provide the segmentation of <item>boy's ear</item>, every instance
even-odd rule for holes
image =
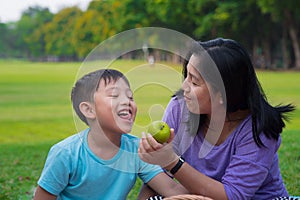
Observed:
[[[82,102],[79,104],[79,108],[83,115],[88,119],[95,119],[96,117],[96,115],[93,107],[91,103],[87,102]]]

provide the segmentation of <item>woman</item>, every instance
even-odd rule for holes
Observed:
[[[167,144],[159,144],[149,135],[143,137],[139,149],[140,156],[144,161],[154,164],[159,164],[172,174],[182,185],[192,193],[201,195],[216,199],[271,199],[288,195],[281,176],[277,152],[281,142],[280,134],[285,126],[284,120],[288,118],[286,114],[294,110],[294,105],[283,105],[274,107],[269,104],[259,83],[249,55],[243,47],[234,40],[219,38],[205,42],[201,42],[193,47],[184,66],[183,73],[185,79],[182,85],[182,90],[176,93],[169,103],[163,119],[168,123],[175,135],[172,141],[173,149]]]

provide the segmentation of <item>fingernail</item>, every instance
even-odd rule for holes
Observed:
[[[144,132],[142,132],[142,138],[146,138],[146,136]]]

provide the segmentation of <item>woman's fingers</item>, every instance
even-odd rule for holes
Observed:
[[[174,139],[175,135],[174,130],[173,128],[170,128],[170,136],[167,142],[168,143],[172,143],[170,142]]]
[[[142,145],[146,152],[147,151],[152,151],[153,150],[150,144],[149,143],[147,138],[144,132],[142,134],[142,140],[141,138]]]
[[[140,157],[143,161],[154,164],[157,164],[153,162],[153,157],[152,153],[155,152],[155,148],[154,150],[153,148],[148,141],[148,139],[143,131],[142,136],[142,137],[140,141],[138,151]]]
[[[151,134],[148,133],[147,136],[147,141],[151,147],[154,151],[159,149],[163,147],[163,145],[159,143],[153,138]]]
[[[145,151],[150,152],[155,151],[163,147],[163,145],[159,143],[153,138],[151,134],[147,134],[147,137],[143,131],[142,135],[142,139],[141,140],[143,147]]]
[[[168,165],[178,158],[178,157],[174,152],[172,147],[172,143],[167,143],[161,144],[156,141],[151,135],[145,135],[145,133],[142,133],[142,137],[140,141],[138,152],[141,159],[146,162],[153,164],[156,164],[161,166],[164,167]]]

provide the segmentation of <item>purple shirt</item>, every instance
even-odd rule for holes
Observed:
[[[260,134],[260,139],[266,147],[258,147],[253,138],[252,133],[252,120],[251,116],[247,117],[227,138],[220,146],[214,146],[205,140],[201,131],[195,136],[191,136],[188,131],[187,123],[189,118],[188,111],[183,100],[176,97],[171,99],[165,112],[163,120],[168,123],[171,128],[174,128],[176,136],[173,141],[173,146],[176,153],[183,156],[186,162],[202,173],[218,181],[222,182],[229,200],[234,199],[247,199],[264,200],[282,196],[288,196],[282,178],[280,174],[277,151],[281,142],[281,138],[278,140],[267,138],[264,134]]]

